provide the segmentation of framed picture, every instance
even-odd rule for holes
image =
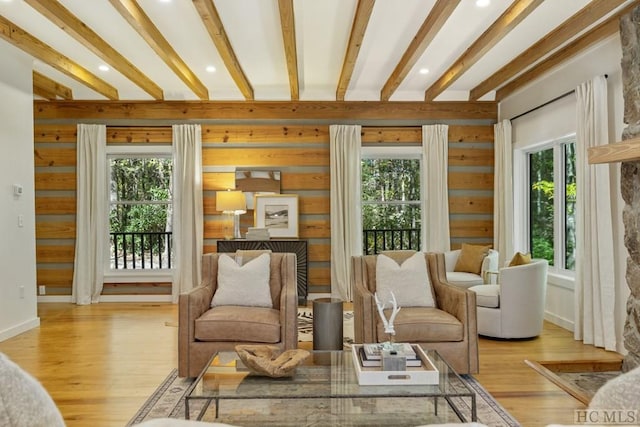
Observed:
[[[267,228],[271,237],[298,238],[298,195],[284,194],[256,194],[254,204],[255,208],[254,213],[254,225],[258,228]]]

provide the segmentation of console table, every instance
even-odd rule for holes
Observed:
[[[307,240],[286,239],[276,240],[274,239],[261,241],[255,240],[236,239],[234,240],[217,240],[217,250],[219,253],[226,252],[234,252],[237,250],[270,250],[277,253],[292,253],[296,254],[297,266],[297,281],[298,305],[307,305],[308,273]]]

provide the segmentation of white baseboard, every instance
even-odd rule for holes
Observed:
[[[544,319],[556,325],[573,332],[574,330],[574,322],[568,319],[559,316],[549,312],[545,311]]]
[[[0,342],[18,335],[29,330],[40,326],[40,321],[39,316],[7,329],[0,331]]]

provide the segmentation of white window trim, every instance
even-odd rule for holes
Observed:
[[[102,244],[105,249],[104,270],[104,283],[126,283],[166,281],[172,281],[173,269],[141,270],[137,270],[117,271],[110,268],[108,256],[109,229],[108,222],[105,226]],[[104,196],[106,200],[106,206],[110,207],[109,193],[110,177],[109,159],[115,157],[161,157],[172,158],[172,145],[129,146],[121,145],[109,145],[106,147],[105,166],[105,172],[107,175],[105,181],[107,186],[104,190]]]
[[[515,247],[530,252],[530,219],[529,214],[530,210],[529,201],[529,178],[530,172],[528,158],[529,154],[554,147],[554,182],[563,182],[565,169],[562,152],[563,144],[576,141],[576,133],[571,133],[564,136],[538,143],[531,144],[514,149],[514,174],[513,178],[514,186],[514,211],[523,213],[515,217],[514,238]],[[563,221],[565,208],[562,197],[557,197],[557,191],[554,200],[554,210],[556,214],[554,218],[554,239],[556,243],[554,249],[554,266],[549,266],[549,275],[556,278],[555,282],[570,290],[574,288],[575,272],[564,268],[560,268],[559,265],[564,265],[565,243],[563,236],[564,225]],[[559,188],[563,197],[566,188]]]

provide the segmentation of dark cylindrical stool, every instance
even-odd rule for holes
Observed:
[[[343,300],[334,298],[321,298],[313,300],[313,350],[343,350]]]

